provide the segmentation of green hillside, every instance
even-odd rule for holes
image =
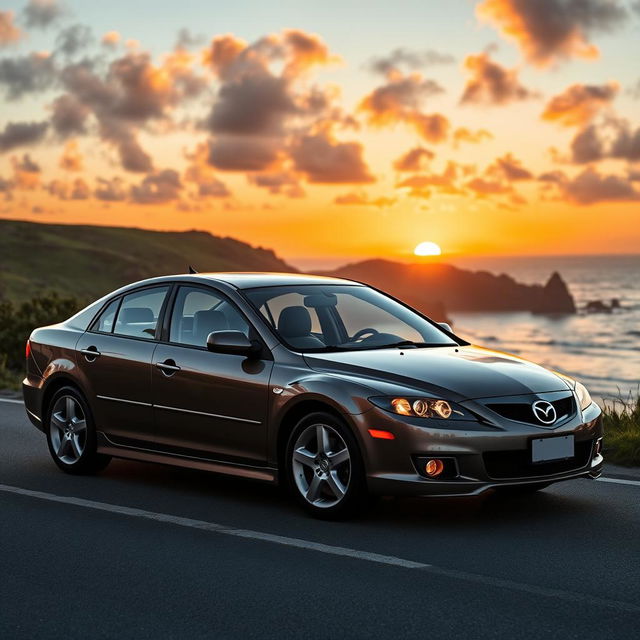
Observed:
[[[56,291],[88,302],[122,285],[148,277],[186,272],[190,263],[200,271],[296,271],[269,250],[255,247],[235,239],[218,237],[202,231],[162,232],[131,228],[78,225],[43,224],[10,220],[0,220],[0,296],[15,301],[22,301],[47,291]]]

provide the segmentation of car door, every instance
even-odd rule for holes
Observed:
[[[98,429],[114,437],[148,441],[152,439],[154,427],[151,405],[151,365],[153,353],[157,345],[156,333],[170,286],[165,285],[141,289],[116,298],[108,304],[77,344],[77,362],[83,376]]]
[[[250,359],[240,355],[213,353],[207,350],[206,342],[208,334],[217,330],[240,330],[250,338],[259,338],[241,311],[217,289],[205,286],[181,285],[176,291],[170,315],[167,340],[159,344],[154,354],[152,372],[153,399],[157,441],[162,446],[197,455],[240,462],[265,461],[267,456],[267,432],[268,386],[273,362],[266,346],[260,357]]]

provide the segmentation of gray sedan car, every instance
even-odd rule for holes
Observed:
[[[49,450],[57,466],[68,473],[92,473],[102,470],[113,456],[213,471],[286,485],[304,508],[318,517],[343,517],[365,503],[367,494],[430,496],[470,496],[493,490],[529,493],[561,480],[598,477],[603,464],[601,412],[581,383],[515,356],[475,346],[389,295],[357,282],[295,274],[213,273],[170,276],[137,282],[109,294],[60,324],[34,330],[27,344],[27,373],[23,386],[26,409],[33,424],[46,434]]]

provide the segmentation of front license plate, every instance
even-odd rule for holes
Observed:
[[[574,456],[574,435],[567,435],[569,436],[540,438],[532,440],[532,463],[557,460],[570,458]]]

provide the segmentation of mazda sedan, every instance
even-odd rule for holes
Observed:
[[[366,503],[367,494],[430,496],[472,496],[491,490],[526,493],[562,480],[599,477],[603,463],[601,412],[581,383],[515,356],[472,345],[455,335],[448,325],[437,323],[385,293],[353,281],[293,274],[211,273],[154,278],[123,287],[92,304],[65,322],[33,331],[26,346],[27,373],[23,386],[26,409],[32,424],[45,433],[52,458],[63,471],[74,474],[99,472],[115,457],[202,469],[286,485],[304,508],[320,517],[342,517]]]

